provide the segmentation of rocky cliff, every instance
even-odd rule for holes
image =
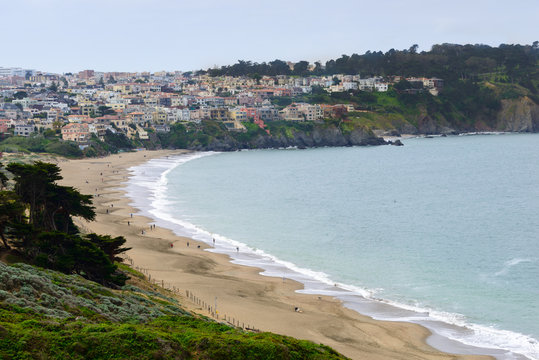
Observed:
[[[389,144],[381,138],[376,136],[373,132],[359,127],[355,128],[351,131],[344,131],[335,126],[317,126],[311,131],[303,131],[292,129],[290,133],[284,134],[282,133],[271,135],[264,133],[246,141],[239,140],[235,137],[229,135],[221,139],[214,139],[206,146],[195,146],[190,149],[202,151],[232,151],[240,149],[284,148],[289,147],[307,148],[314,147],[355,146],[378,145]]]
[[[375,134],[382,136],[394,136],[399,134],[414,134],[421,135],[444,134],[448,135],[469,132],[486,132],[490,131],[511,132],[539,132],[539,105],[527,96],[514,99],[507,99],[501,100],[501,108],[494,117],[489,117],[482,115],[476,118],[466,118],[456,121],[449,121],[441,114],[430,115],[424,111],[420,111],[420,114],[416,116],[405,117],[403,121],[390,123],[394,128],[388,128],[376,129]]]
[[[502,100],[502,108],[498,114],[495,130],[499,131],[516,132],[539,132],[539,105],[538,105],[528,97],[522,97],[522,98],[507,100]]]

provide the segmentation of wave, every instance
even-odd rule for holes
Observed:
[[[504,263],[504,267],[499,271],[494,274],[494,276],[501,276],[505,275],[515,266],[521,263],[533,262],[537,260],[535,259],[529,259],[515,258],[510,260],[509,260]]]
[[[173,169],[189,161],[217,154],[217,152],[201,152],[150,160],[146,163],[129,169],[131,174],[126,189],[132,205],[160,226],[173,230],[176,234],[190,237],[214,247],[206,250],[230,255],[232,263],[262,268],[261,275],[294,280],[303,284],[305,288],[297,292],[312,294],[332,296],[342,301],[344,306],[376,319],[417,323],[426,327],[433,333],[427,342],[442,351],[465,354],[482,354],[494,356],[498,359],[539,359],[539,344],[536,339],[523,334],[478,324],[469,323],[464,315],[445,312],[419,305],[409,305],[377,297],[379,291],[336,282],[326,273],[302,267],[220,234],[214,233],[192,223],[178,214],[177,203],[171,202],[167,196],[169,180],[168,176]],[[511,259],[505,263],[503,269],[496,273],[497,276],[503,275],[512,267],[524,262],[533,261],[532,259]]]

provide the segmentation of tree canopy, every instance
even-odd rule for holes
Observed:
[[[80,217],[90,221],[95,219],[95,210],[92,204],[92,196],[81,194],[75,187],[57,185],[57,181],[62,179],[58,165],[38,161],[31,164],[10,163],[6,168],[13,176],[11,186],[13,190],[6,190],[8,176],[3,173],[0,182],[2,186],[0,193],[0,237],[5,248],[10,249],[15,248],[29,261],[37,265],[69,273],[77,273],[89,279],[108,285],[122,285],[128,277],[119,272],[114,262],[122,260],[119,255],[130,249],[125,247],[125,238],[93,234],[81,235],[73,222],[72,217]]]
[[[482,73],[494,72],[502,68],[513,79],[520,80],[537,71],[537,63],[539,56],[539,43],[535,41],[533,45],[524,45],[502,44],[496,47],[480,44],[473,45],[443,44],[433,45],[430,51],[418,52],[418,45],[413,45],[408,49],[401,50],[391,49],[386,52],[377,51],[361,54],[343,55],[339,58],[327,61],[324,68],[321,63],[317,62],[311,71],[308,67],[308,62],[303,60],[293,64],[292,68],[285,62],[281,60],[258,63],[244,60],[240,60],[235,64],[218,68],[208,69],[207,73],[212,76],[246,76],[257,73],[262,76],[291,75],[303,75],[361,74],[362,76],[385,75],[419,76],[438,77],[447,80],[473,78]]]

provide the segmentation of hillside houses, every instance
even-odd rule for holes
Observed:
[[[28,77],[20,79],[16,70],[0,72],[0,98],[10,99],[0,103],[0,119],[18,123],[8,123],[0,121],[0,132],[28,136],[37,130],[50,129],[59,130],[63,139],[83,144],[88,141],[93,134],[102,140],[107,130],[124,134],[130,138],[145,140],[149,137],[148,131],[168,132],[173,123],[198,123],[205,120],[219,121],[231,131],[241,131],[245,129],[243,123],[252,122],[264,128],[264,123],[275,121],[321,121],[326,118],[341,117],[344,113],[355,110],[351,104],[332,105],[301,102],[291,102],[312,93],[316,89],[317,93],[354,92],[360,91],[385,92],[402,77],[375,77],[363,78],[358,75],[337,74],[328,76],[264,76],[258,79],[246,77],[195,75],[178,72],[140,73],[115,72],[109,73],[86,70],[73,74],[47,74],[32,70]],[[443,80],[435,78],[408,78],[408,82],[414,85],[413,92],[420,88],[436,96],[443,87]],[[281,102],[276,100],[287,98],[291,100]]]

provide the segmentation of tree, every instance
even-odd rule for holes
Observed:
[[[52,82],[51,86],[48,89],[54,92],[57,92],[58,90],[58,84],[57,86],[56,82]]]
[[[6,186],[8,181],[8,177],[6,175],[2,170],[2,169],[4,165],[1,162],[0,165],[0,190],[3,190]]]
[[[88,240],[76,235],[69,235],[65,233],[56,231],[40,233],[32,247],[33,259],[37,265],[64,272],[69,274],[74,273],[81,275],[90,280],[94,281],[107,285],[121,285],[125,284],[126,276],[117,272],[117,267],[99,247]]]
[[[48,197],[47,206],[44,216],[46,216],[44,223],[46,228],[52,230],[61,230],[68,233],[71,225],[73,227],[71,216],[80,217],[88,221],[93,221],[96,215],[92,203],[92,196],[82,194],[72,187],[54,185],[49,187],[47,197]]]
[[[92,220],[96,217],[94,209],[91,205],[91,195],[81,195],[75,188],[57,185],[55,182],[62,179],[60,175],[60,168],[56,165],[38,161],[33,164],[24,164],[12,163],[8,165],[7,170],[14,174],[15,191],[22,201],[29,204],[29,223],[38,229],[51,230],[57,230],[57,220],[61,220],[64,230],[68,230],[71,216],[79,216],[87,220]]]
[[[97,111],[101,116],[110,115],[116,114],[114,110],[110,107],[105,105],[100,105]]]
[[[13,191],[0,191],[0,237],[6,249],[11,249],[7,239],[8,235],[8,229],[17,223],[21,223],[24,216],[25,208],[20,199]]]
[[[27,97],[28,96],[26,92],[24,91],[17,91],[13,96],[14,99],[22,99]]]
[[[249,76],[254,80],[255,80],[257,84],[260,84],[260,79],[261,81],[262,77],[260,74],[256,73],[252,74]]]
[[[15,192],[20,196],[21,200],[29,204],[29,220],[31,224],[40,225],[43,221],[42,217],[47,198],[47,194],[48,186],[61,179],[59,166],[39,161],[32,164],[27,164],[11,163],[7,166],[7,170],[14,174]]]
[[[309,62],[305,61],[299,61],[299,62],[294,64],[293,74],[295,75],[304,76],[308,74],[308,72]]]
[[[121,262],[122,258],[117,256],[131,249],[132,248],[122,247],[126,242],[126,239],[122,236],[114,237],[114,238],[109,235],[99,235],[92,233],[85,236],[86,238],[101,249],[109,258],[110,262]]]

